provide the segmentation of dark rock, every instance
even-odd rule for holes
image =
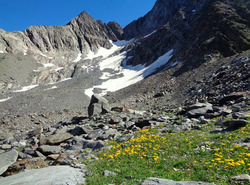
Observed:
[[[123,29],[118,23],[114,22],[110,22],[107,24],[110,29],[112,30],[115,35],[116,35],[117,39],[122,40]]]
[[[223,123],[223,125],[229,127],[234,128],[245,127],[247,125],[248,121],[244,120],[238,120],[232,119],[234,120],[230,120]]]
[[[155,93],[154,98],[156,98],[162,97],[166,94],[164,92],[160,92],[156,94]]]
[[[246,137],[244,141],[242,142],[249,143],[250,143],[250,137]]]
[[[83,129],[82,127],[78,126],[73,129],[68,132],[74,136],[78,136],[83,134],[87,134],[86,133]]]
[[[142,128],[147,126],[151,126],[150,121],[149,120],[139,119],[138,120],[135,124],[136,127]]]
[[[243,97],[247,97],[250,96],[250,92],[234,92],[236,93],[232,93],[225,96],[221,99],[220,98],[219,103],[223,105],[223,104],[227,104],[227,102],[232,101],[234,101]]]
[[[112,106],[111,111],[118,112],[123,112],[123,109],[125,108],[121,107],[113,107]]]

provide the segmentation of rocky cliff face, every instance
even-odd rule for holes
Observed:
[[[249,7],[246,1],[242,1],[242,5],[233,1],[217,1],[205,0],[203,1],[193,1],[185,5],[186,1],[177,1],[177,5],[173,6],[172,12],[170,17],[165,19],[166,23],[158,24],[161,28],[149,35],[144,37],[133,45],[133,49],[128,53],[129,59],[126,64],[138,65],[136,64],[146,64],[148,65],[155,61],[158,57],[169,51],[170,49],[174,49],[172,60],[172,64],[180,60],[185,65],[176,74],[181,73],[185,71],[196,67],[202,63],[210,60],[214,57],[226,57],[231,56],[239,52],[250,49],[250,40],[249,18]],[[150,22],[152,17],[157,18],[167,15],[165,11],[156,11],[159,3],[163,6],[162,1],[157,1],[155,7],[144,17],[139,20],[134,22],[124,29],[124,37],[126,37],[128,27],[132,30],[136,28],[131,25],[140,25],[137,29],[144,30],[146,23]],[[167,67],[165,68],[171,67],[171,60]],[[152,28],[147,29],[151,31],[156,28]],[[163,1],[169,3],[172,1]],[[160,12],[160,15],[155,12]],[[143,24],[138,23],[143,22]]]
[[[79,16],[72,20],[71,22],[64,26],[32,26],[23,32],[12,32],[8,33],[0,29],[0,51],[10,53],[27,52],[36,53],[40,52],[44,53],[69,52],[79,52],[86,55],[90,50],[96,52],[100,47],[109,48],[111,47],[110,40],[116,41],[118,39],[110,27],[98,20],[99,21],[94,20],[87,12],[82,12]]]
[[[139,19],[134,21],[125,27],[124,30],[123,38],[127,40],[131,39],[132,38],[140,37],[150,33],[158,29],[162,26],[167,23],[170,18],[176,14],[177,10],[184,6],[188,5],[194,2],[195,1],[181,0],[157,0],[152,10],[143,17],[139,18]]]

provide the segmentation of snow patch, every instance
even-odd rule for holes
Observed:
[[[63,67],[59,67],[55,69],[55,71],[59,71],[65,68]]]
[[[13,91],[16,92],[24,92],[32,89],[38,86],[39,85],[31,85],[29,86],[24,86],[21,90]]]
[[[173,67],[178,65],[182,62],[177,61],[175,62],[172,64],[171,63],[171,67]]]
[[[24,56],[27,55],[27,50],[24,50],[23,53]]]
[[[3,102],[4,102],[12,98],[13,97],[9,97],[5,99],[0,99],[0,103]]]
[[[193,8],[192,13],[195,13],[197,11],[194,9]]]
[[[77,57],[73,62],[76,63],[80,61],[81,59],[82,54],[80,52]]]
[[[132,38],[134,39],[127,40],[129,41],[125,40],[119,40],[115,42],[113,42],[114,45],[122,47],[120,46],[124,46],[132,43],[136,41],[136,39]]]
[[[4,51],[0,50],[0,53],[4,53]]]
[[[39,54],[42,56],[46,57],[48,56],[42,53]]]
[[[64,78],[66,79],[62,79],[60,82],[71,80],[73,78]]]
[[[129,65],[122,67],[121,68],[121,63],[126,57],[126,53],[121,53],[120,55],[114,56],[105,60],[100,63],[100,70],[109,69],[119,71],[113,74],[106,72],[104,72],[102,77],[99,79],[107,80],[102,83],[102,84],[85,90],[85,94],[90,97],[92,96],[93,92],[94,89],[97,88],[102,89],[102,93],[99,95],[105,95],[109,91],[113,92],[131,85],[136,83],[142,80],[156,71],[156,70],[164,65],[171,59],[173,50],[171,50],[166,53],[157,59],[155,62],[148,66],[142,65],[141,64],[136,66]],[[112,79],[111,77],[115,77],[116,74],[116,79]],[[118,75],[120,76],[118,78],[117,75]]]
[[[55,65],[51,63],[46,63],[48,64],[43,64],[45,68],[50,67],[56,66]]]
[[[58,87],[57,86],[53,86],[53,87],[45,89],[45,91],[50,90],[57,89]]]
[[[154,30],[154,31],[143,37],[144,38],[146,38],[155,33],[157,30]]]
[[[110,39],[110,42],[113,46],[109,49],[103,48],[104,47],[99,48],[99,50],[95,53],[91,51],[88,54],[86,58],[87,59],[91,59],[91,60],[98,57],[103,57],[103,59],[105,59],[111,55],[112,54],[119,49],[120,49],[126,45],[133,43],[135,40],[136,39],[132,39],[128,41],[124,40],[119,40],[115,42],[112,42]]]

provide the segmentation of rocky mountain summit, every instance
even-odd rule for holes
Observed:
[[[51,166],[47,170],[39,169],[24,172],[30,179],[29,184],[35,184],[34,174],[41,173],[40,179],[49,172],[54,174],[46,183],[57,183],[60,178],[63,184],[86,184],[86,178],[92,175],[85,165],[78,162],[83,160],[86,165],[99,159],[93,152],[112,149],[111,141],[125,144],[138,138],[138,133],[148,129],[155,129],[157,137],[167,133],[174,134],[192,131],[203,131],[203,127],[208,127],[208,136],[225,137],[242,129],[249,132],[249,115],[250,27],[250,5],[248,0],[191,0],[157,0],[151,11],[123,28],[116,21],[106,24],[99,20],[95,20],[85,11],[64,26],[32,26],[22,32],[6,32],[0,29],[0,173],[0,184],[27,183],[22,174],[12,175],[25,170]],[[150,177],[144,181],[137,181],[141,184],[214,184],[210,183],[175,181]],[[227,182],[250,182],[248,174],[235,174],[235,177],[227,177]],[[234,145],[249,148],[249,136],[240,139],[240,133],[236,141],[230,140]],[[108,178],[122,172],[113,172],[103,169],[103,176]],[[69,173],[78,178],[74,180],[68,176]],[[134,176],[126,176],[124,180],[131,180]],[[173,169],[176,173],[180,171],[175,165]],[[203,148],[205,143],[200,143],[198,147]],[[184,155],[185,160],[190,155]]]

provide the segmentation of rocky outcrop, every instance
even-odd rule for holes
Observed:
[[[184,65],[177,71],[175,75],[179,75],[189,70],[197,67],[206,61],[209,61],[217,57],[227,57],[246,50],[250,49],[249,36],[249,10],[245,1],[240,7],[236,3],[225,1],[194,1],[188,3],[184,1],[176,1],[177,4],[173,3],[173,11],[168,19],[159,19],[167,21],[159,25],[158,29],[144,27],[151,31],[143,33],[137,33],[136,31],[137,27],[134,25],[139,25],[137,30],[143,30],[143,26],[141,27],[144,23],[151,22],[151,17],[148,15],[154,15],[156,5],[161,4],[162,8],[157,9],[162,9],[166,7],[166,2],[170,3],[171,1],[158,1],[149,14],[123,29],[125,36],[128,31],[126,30],[132,30],[131,33],[136,33],[144,38],[135,43],[128,54],[127,64],[137,65],[140,64],[144,64],[148,65],[155,61],[159,57],[163,55],[167,52],[172,49],[174,50],[173,57],[163,69],[165,70],[173,66],[175,62],[181,61]],[[155,19],[158,20],[156,15]],[[141,21],[143,24],[139,24]]]
[[[175,14],[177,10],[183,6],[187,5],[187,2],[191,3],[190,2],[186,0],[157,0],[152,10],[143,17],[139,18],[139,19],[134,21],[125,27],[124,30],[123,38],[126,40],[130,40],[131,38],[135,38],[143,36],[148,34],[158,29],[162,26],[167,23],[170,18]]]
[[[0,30],[0,51],[10,53],[24,53],[22,52],[37,53],[41,52],[46,53],[58,53],[56,52],[64,53],[62,52],[70,53],[74,52],[81,53],[85,55],[90,51],[96,52],[98,48],[102,47],[107,48],[111,48],[110,40],[117,40],[116,36],[119,32],[121,28],[117,23],[113,24],[113,28],[116,32],[116,35],[109,26],[103,23],[99,20],[97,21],[91,17],[88,13],[84,11],[78,16],[74,19],[70,21],[67,25],[61,26],[32,26],[23,32],[12,32],[8,33],[3,30]]]
[[[103,97],[100,96],[96,94],[95,94],[93,95],[92,95],[90,103],[88,107],[88,114],[90,118],[94,115],[104,114],[110,112],[111,109],[109,104],[107,100]]]
[[[123,28],[116,22],[110,22],[106,25],[108,25],[115,35],[116,35],[117,39],[122,40]]]

